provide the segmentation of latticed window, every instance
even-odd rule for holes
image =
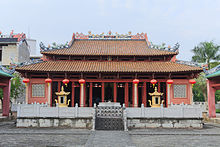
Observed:
[[[44,97],[45,95],[45,84],[32,84],[32,97]]]
[[[174,85],[174,98],[186,98],[187,97],[186,94],[186,85]]]

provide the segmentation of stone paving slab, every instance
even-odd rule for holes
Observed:
[[[74,146],[99,147],[115,147],[119,146],[122,147],[135,146],[139,147],[152,146],[164,146],[170,147],[175,146],[179,147],[185,146],[189,147],[193,146],[200,147],[213,146],[219,147],[220,141],[220,124],[206,124],[204,129],[164,129],[160,128],[152,129],[141,129],[129,130],[128,132],[122,131],[94,131],[82,129],[58,128],[15,128],[15,122],[11,121],[8,122],[0,122],[0,147],[39,147],[56,147],[61,146],[70,147]]]
[[[94,131],[90,136],[90,137],[87,142],[85,146],[88,147],[123,147],[134,146],[134,144],[132,143],[129,135],[128,132],[122,131]]]

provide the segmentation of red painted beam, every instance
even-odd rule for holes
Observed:
[[[117,102],[117,84],[118,83],[114,82],[114,102]]]
[[[72,104],[71,104],[73,108],[74,106],[74,102],[75,104],[74,100],[75,101],[74,99],[75,95],[75,89],[74,82],[72,82],[72,96],[71,100]]]
[[[89,91],[89,106],[92,107],[92,98],[93,92],[92,94],[93,90],[92,92],[93,88],[93,84],[94,83],[90,82]]]
[[[129,92],[128,94],[129,91],[128,86],[128,82],[126,82],[125,85],[125,107],[128,107],[128,102]]]
[[[105,94],[104,92],[105,88],[104,90],[105,86],[104,88],[104,82],[102,82],[102,102],[104,102],[104,98]]]
[[[144,105],[145,108],[146,106],[146,100],[147,102],[146,97],[146,82],[143,83],[142,92],[142,102]]]
[[[10,101],[10,90],[11,84],[10,80],[7,81],[8,85],[7,86],[3,88],[3,98],[4,96],[3,101],[3,113],[2,111],[3,116],[9,116],[9,111],[10,107],[9,109]]]

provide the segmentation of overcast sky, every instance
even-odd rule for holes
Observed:
[[[138,32],[147,32],[149,40],[155,44],[165,43],[172,46],[178,41],[180,44],[180,52],[177,58],[181,60],[191,60],[191,49],[200,42],[213,40],[220,45],[220,0],[0,0],[0,31],[4,34],[9,34],[12,29],[16,32],[23,32],[27,34],[29,33],[32,38],[38,41],[37,47],[39,48],[39,42],[43,41],[46,45],[53,42],[64,43],[71,40],[72,34],[74,32],[82,32],[87,34],[90,29],[94,34],[103,32],[107,33],[109,30],[123,34],[131,31],[133,35]]]

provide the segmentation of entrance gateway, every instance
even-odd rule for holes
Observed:
[[[124,108],[121,107],[120,103],[116,103],[109,102],[105,103],[101,103],[96,107],[95,114],[95,129],[98,130],[126,130],[124,122],[125,122],[123,115],[124,115],[123,110]]]

